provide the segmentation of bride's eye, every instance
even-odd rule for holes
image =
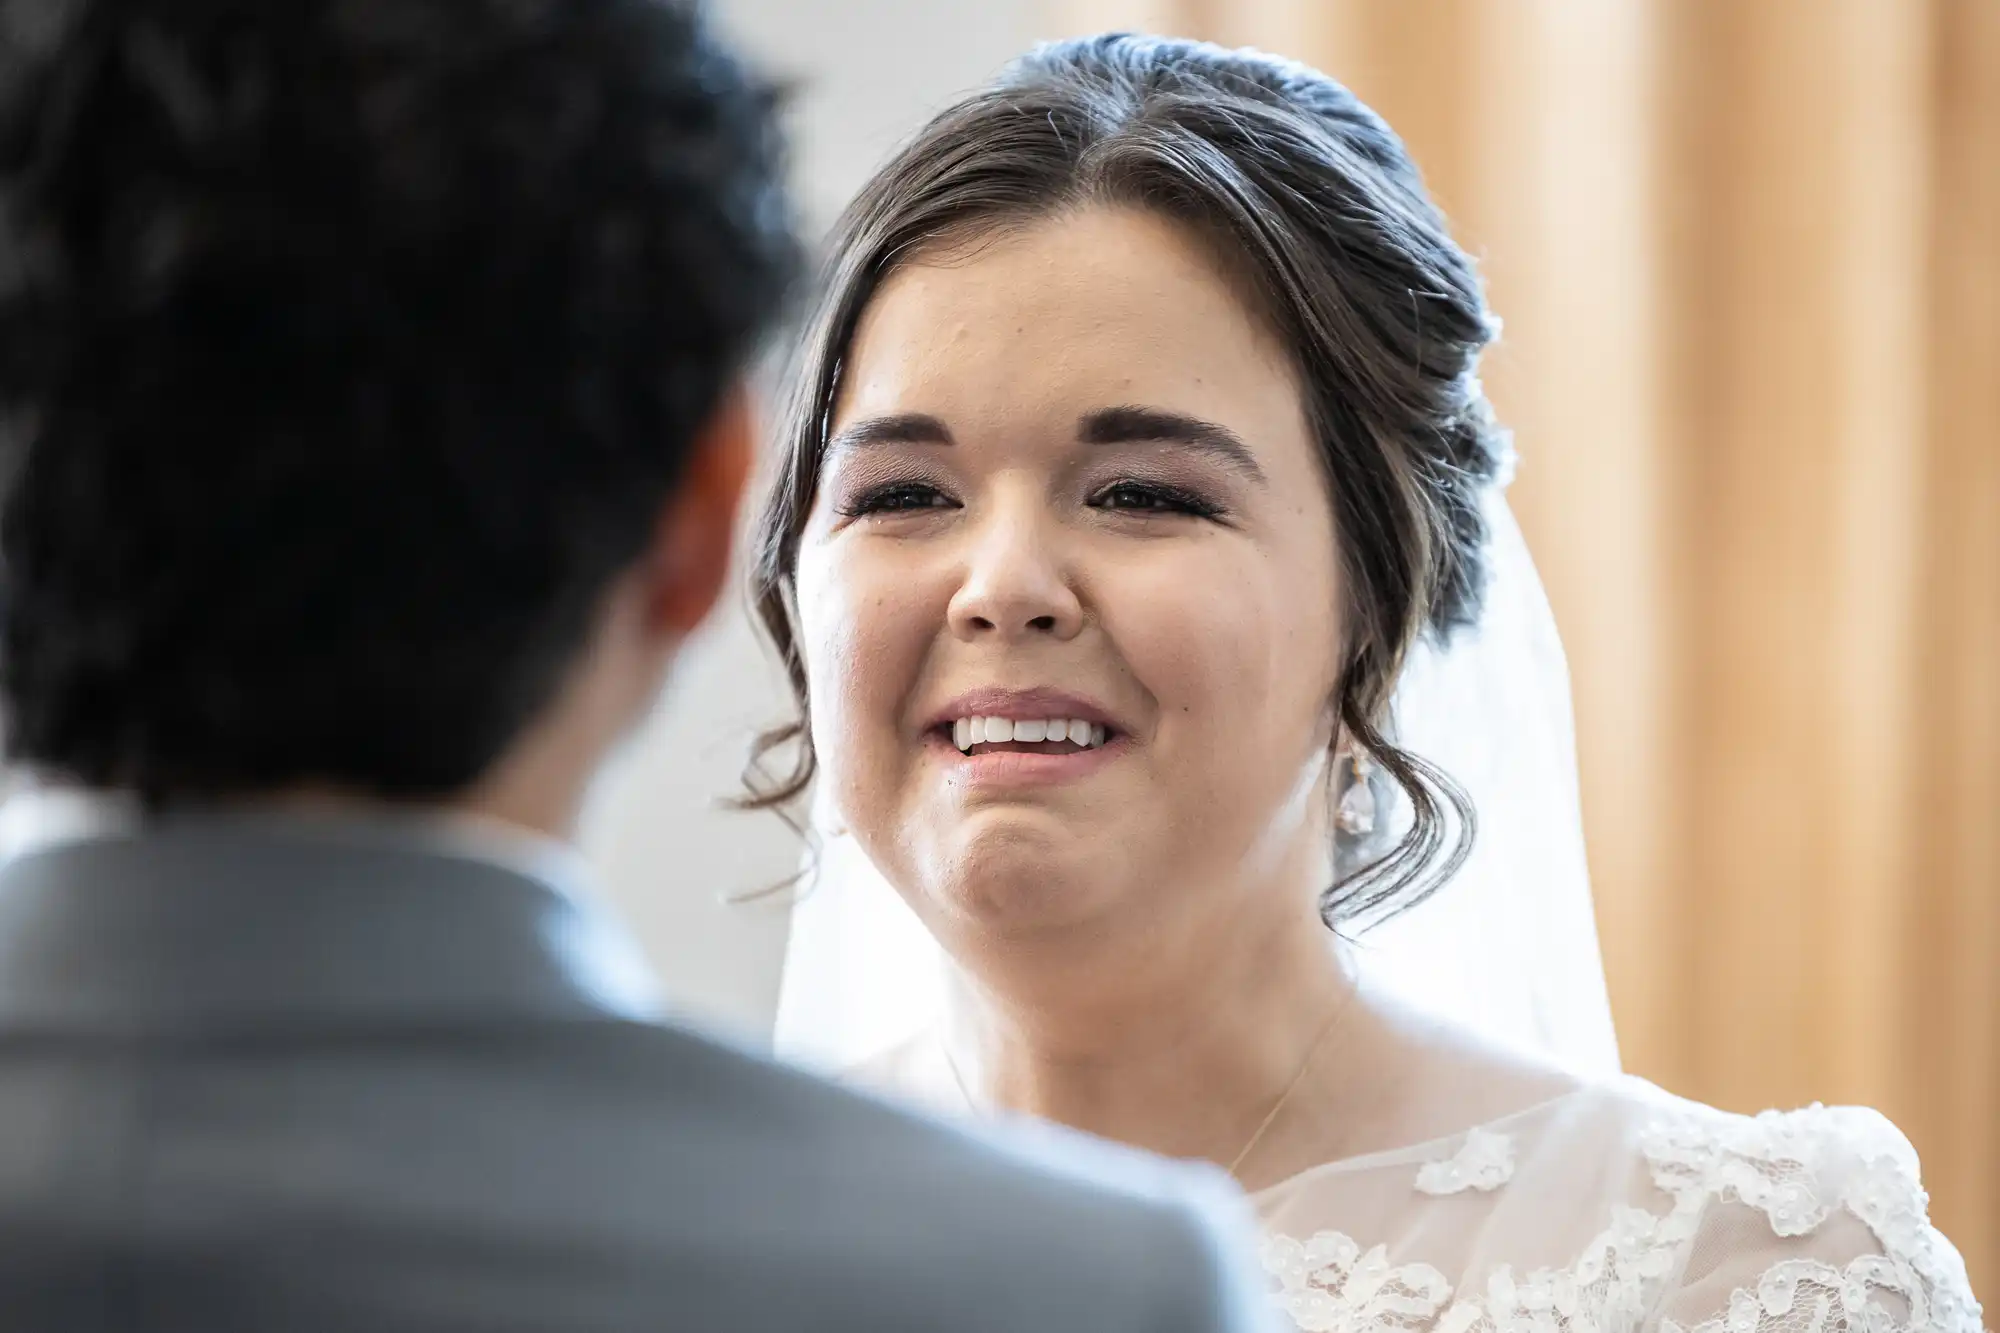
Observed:
[[[842,516],[852,518],[878,514],[908,513],[956,507],[956,502],[935,487],[923,482],[901,481],[872,488],[844,502],[838,508]]]
[[[1096,492],[1088,502],[1093,507],[1108,510],[1146,514],[1179,515],[1213,518],[1221,514],[1221,508],[1189,491],[1161,483],[1126,480],[1113,483]]]

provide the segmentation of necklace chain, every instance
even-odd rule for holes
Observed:
[[[1291,1079],[1275,1100],[1258,1126],[1226,1168],[1229,1175],[1235,1176],[1242,1165],[1261,1142],[1304,1080],[1326,1039],[1330,1034],[1343,1007],[1337,1003],[1324,1021]],[[977,1115],[981,1109],[947,1044],[941,1044],[946,1064],[968,1111]]]

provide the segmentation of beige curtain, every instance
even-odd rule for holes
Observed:
[[[1525,456],[1516,502],[1546,576],[1573,660],[1586,810],[1607,964],[1628,1067],[1682,1093],[1743,1111],[1813,1101],[1873,1103],[1899,1121],[1925,1156],[1937,1221],[1962,1245],[1980,1292],[2000,1281],[2000,0],[1047,0],[1049,36],[1125,26],[1262,46],[1313,62],[1349,83],[1405,136],[1465,241],[1481,254],[1507,331],[1487,378]]]

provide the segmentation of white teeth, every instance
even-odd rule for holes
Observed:
[[[992,717],[969,717],[956,720],[952,725],[952,741],[962,752],[982,743],[1025,742],[1067,742],[1086,748],[1099,748],[1107,742],[1108,732],[1105,726],[1073,719],[1020,720]]]

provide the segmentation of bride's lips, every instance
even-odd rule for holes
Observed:
[[[1089,698],[1060,690],[1040,688],[1021,690],[987,688],[966,692],[934,711],[924,731],[924,745],[944,762],[953,779],[969,786],[992,788],[1047,786],[1076,780],[1095,772],[1120,755],[1129,744],[1129,732],[1106,707]],[[953,727],[960,719],[973,717],[1028,721],[1059,719],[1088,723],[1105,731],[1104,743],[1065,752],[1047,752],[1009,748],[966,753],[954,742]]]

